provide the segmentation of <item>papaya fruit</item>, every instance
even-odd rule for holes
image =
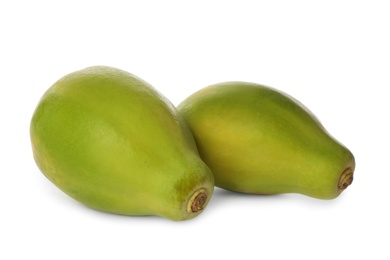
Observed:
[[[353,154],[343,145],[328,133],[320,122],[309,109],[294,98],[287,94],[271,87],[249,82],[222,82],[199,90],[187,98],[178,105],[179,112],[186,120],[195,138],[201,158],[209,167],[212,171],[215,179],[216,186],[233,191],[254,194],[266,194],[297,193],[321,199],[331,199],[335,198],[352,183],[355,166],[355,160]]]
[[[104,66],[93,66],[66,75],[53,84],[42,96],[32,116],[30,127],[30,134],[34,159],[41,172],[53,183],[64,192],[76,200],[94,209],[117,214],[130,215],[155,215],[174,220],[183,220],[190,219],[200,214],[206,206],[213,193],[214,181],[212,173],[200,158],[191,132],[185,122],[171,102],[149,84],[136,76],[120,69]]]

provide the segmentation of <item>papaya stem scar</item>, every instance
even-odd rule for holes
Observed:
[[[201,190],[197,190],[191,197],[188,202],[187,207],[187,211],[190,213],[195,213],[199,211],[203,210],[205,202],[207,201],[207,197],[208,197],[205,189],[199,189]]]
[[[353,170],[350,168],[346,168],[342,174],[341,174],[338,185],[339,190],[344,190],[352,183],[353,179]]]

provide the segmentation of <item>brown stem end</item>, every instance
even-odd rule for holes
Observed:
[[[187,211],[191,213],[195,213],[199,211],[203,210],[203,209],[208,197],[205,189],[200,189],[193,194],[188,203],[187,210]]]
[[[341,174],[338,185],[339,190],[345,190],[348,186],[352,184],[353,180],[353,170],[350,168],[348,168]]]

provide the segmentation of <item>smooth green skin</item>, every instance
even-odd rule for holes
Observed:
[[[354,157],[350,151],[329,135],[312,113],[295,99],[277,90],[264,86],[252,83],[240,82],[226,82],[207,87],[195,93],[182,102],[178,107],[179,111],[189,125],[195,138],[201,157],[211,169],[214,175],[216,186],[238,192],[258,194],[298,193],[322,199],[331,199],[336,197],[343,191],[338,188],[338,183],[342,172],[348,167],[353,171],[355,167]]]
[[[213,192],[214,180],[209,168],[201,161],[192,135],[188,127],[171,103],[146,82],[127,72],[109,67],[98,66],[87,68],[67,75],[55,83],[42,97],[33,115],[30,129],[33,152],[36,163],[44,175],[65,193],[88,206],[102,211],[127,215],[156,215],[175,220],[183,220],[193,218],[203,211],[194,213],[187,210],[188,201],[197,190],[204,189],[208,196],[205,207]]]

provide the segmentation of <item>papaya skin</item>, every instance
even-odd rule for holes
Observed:
[[[141,79],[127,72],[115,68],[103,66],[94,66],[66,75],[49,88],[38,103],[30,124],[30,133],[34,158],[39,169],[50,181],[67,194],[78,201],[96,210],[125,215],[156,215],[176,221],[190,219],[200,214],[206,206],[213,193],[214,179],[209,169],[200,158],[192,135],[187,125],[173,105],[150,85]],[[192,204],[200,205],[196,211],[190,210]],[[194,199],[199,192],[202,199]]]
[[[189,125],[195,138],[201,158],[210,168],[214,175],[216,186],[233,191],[254,194],[267,194],[298,193],[321,199],[331,199],[335,198],[352,183],[355,166],[354,156],[349,150],[329,134],[315,116],[304,106],[292,97],[278,90],[258,84],[246,82],[224,82],[207,87],[198,91],[179,104],[178,109]]]

